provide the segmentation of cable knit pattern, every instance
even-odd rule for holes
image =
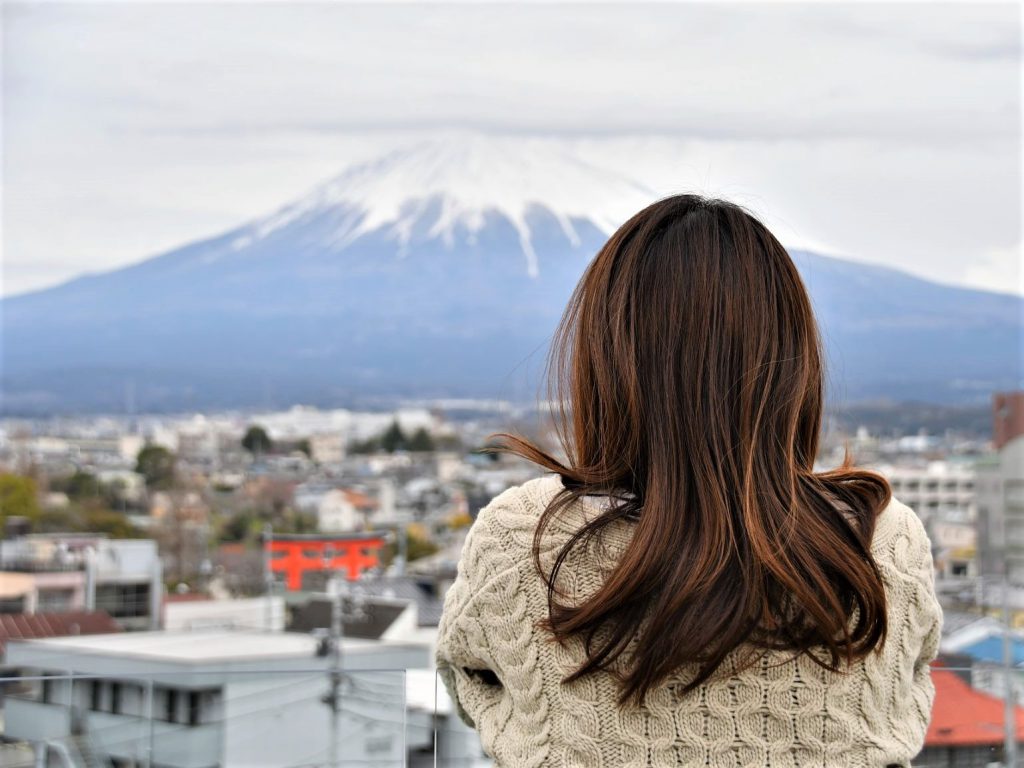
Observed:
[[[650,693],[643,707],[617,707],[617,686],[609,673],[593,674],[567,685],[561,680],[584,660],[581,643],[560,646],[534,625],[547,614],[546,591],[530,554],[538,517],[562,485],[558,475],[548,475],[503,492],[481,511],[467,537],[456,579],[446,597],[437,646],[437,666],[463,720],[478,730],[484,749],[500,767],[655,768],[682,766],[863,767],[907,766],[922,746],[934,695],[928,664],[937,655],[942,613],[935,597],[930,543],[915,512],[894,500],[880,516],[871,548],[886,586],[889,632],[884,647],[840,674],[823,670],[805,656],[769,653],[753,666],[740,670],[738,652],[729,657],[714,679],[683,697],[681,687],[694,670],[683,668]],[[601,585],[629,541],[632,524],[622,520],[569,559],[559,577],[559,589],[582,600]],[[550,524],[540,560],[547,571],[568,535],[600,510],[580,501]]]

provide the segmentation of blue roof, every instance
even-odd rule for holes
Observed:
[[[967,654],[979,660],[1001,665],[1003,658],[1003,638],[999,635],[993,635],[963,648],[960,652]],[[1014,638],[1012,642],[1013,662],[1015,667],[1024,665],[1024,640]]]

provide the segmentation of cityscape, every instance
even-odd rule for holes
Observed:
[[[474,733],[459,721],[431,669],[439,614],[466,533],[479,509],[502,490],[538,475],[530,464],[488,450],[488,435],[510,424],[550,446],[538,408],[505,402],[448,400],[370,412],[296,406],[282,411],[4,419],[0,424],[0,487],[4,532],[0,553],[0,640],[4,670],[2,766],[393,765],[488,765]],[[946,612],[941,655],[933,670],[937,697],[920,766],[989,765],[1003,758],[1006,702],[1012,697],[1018,740],[1024,735],[1024,390],[995,394],[990,405],[991,436],[950,428],[941,433],[874,432],[837,415],[831,421],[818,463],[823,470],[841,462],[846,451],[888,478],[896,497],[918,512],[932,538],[937,590]],[[1003,653],[1007,636],[1013,653],[1009,674]]]

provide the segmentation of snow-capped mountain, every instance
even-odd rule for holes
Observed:
[[[228,246],[233,250],[243,249],[284,229],[321,222],[317,229],[320,246],[338,252],[365,235],[380,232],[404,255],[414,243],[439,238],[448,248],[461,241],[471,245],[495,216],[512,226],[520,243],[528,276],[537,277],[540,269],[531,231],[539,218],[552,218],[572,248],[581,246],[583,233],[577,230],[578,221],[609,235],[631,214],[657,197],[653,191],[629,179],[585,163],[548,142],[535,139],[506,139],[467,134],[440,140],[432,140],[394,151],[379,159],[354,166],[303,199],[249,225]]]
[[[578,160],[562,144],[541,140],[460,135],[414,145],[352,167],[299,200],[230,231],[123,268],[3,301],[3,407],[6,412],[120,408],[129,381],[139,408],[171,408],[296,402],[335,403],[371,395],[478,395],[532,398],[549,336],[582,269],[616,225],[657,196],[642,184]],[[935,285],[892,270],[804,254],[794,254],[817,302],[836,367],[831,378],[845,399],[884,395],[897,398],[963,400],[1015,383],[1020,298]]]

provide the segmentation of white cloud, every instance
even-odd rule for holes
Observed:
[[[747,201],[773,223],[788,242],[825,244],[854,258],[883,261],[949,282],[1005,284],[1011,263],[986,256],[1018,238],[1020,207],[1020,77],[1016,6],[871,4],[433,5],[191,3],[5,4],[4,9],[4,291],[9,294],[136,260],[263,213],[352,162],[425,130],[453,126],[580,137],[586,151],[667,190],[690,187]]]

